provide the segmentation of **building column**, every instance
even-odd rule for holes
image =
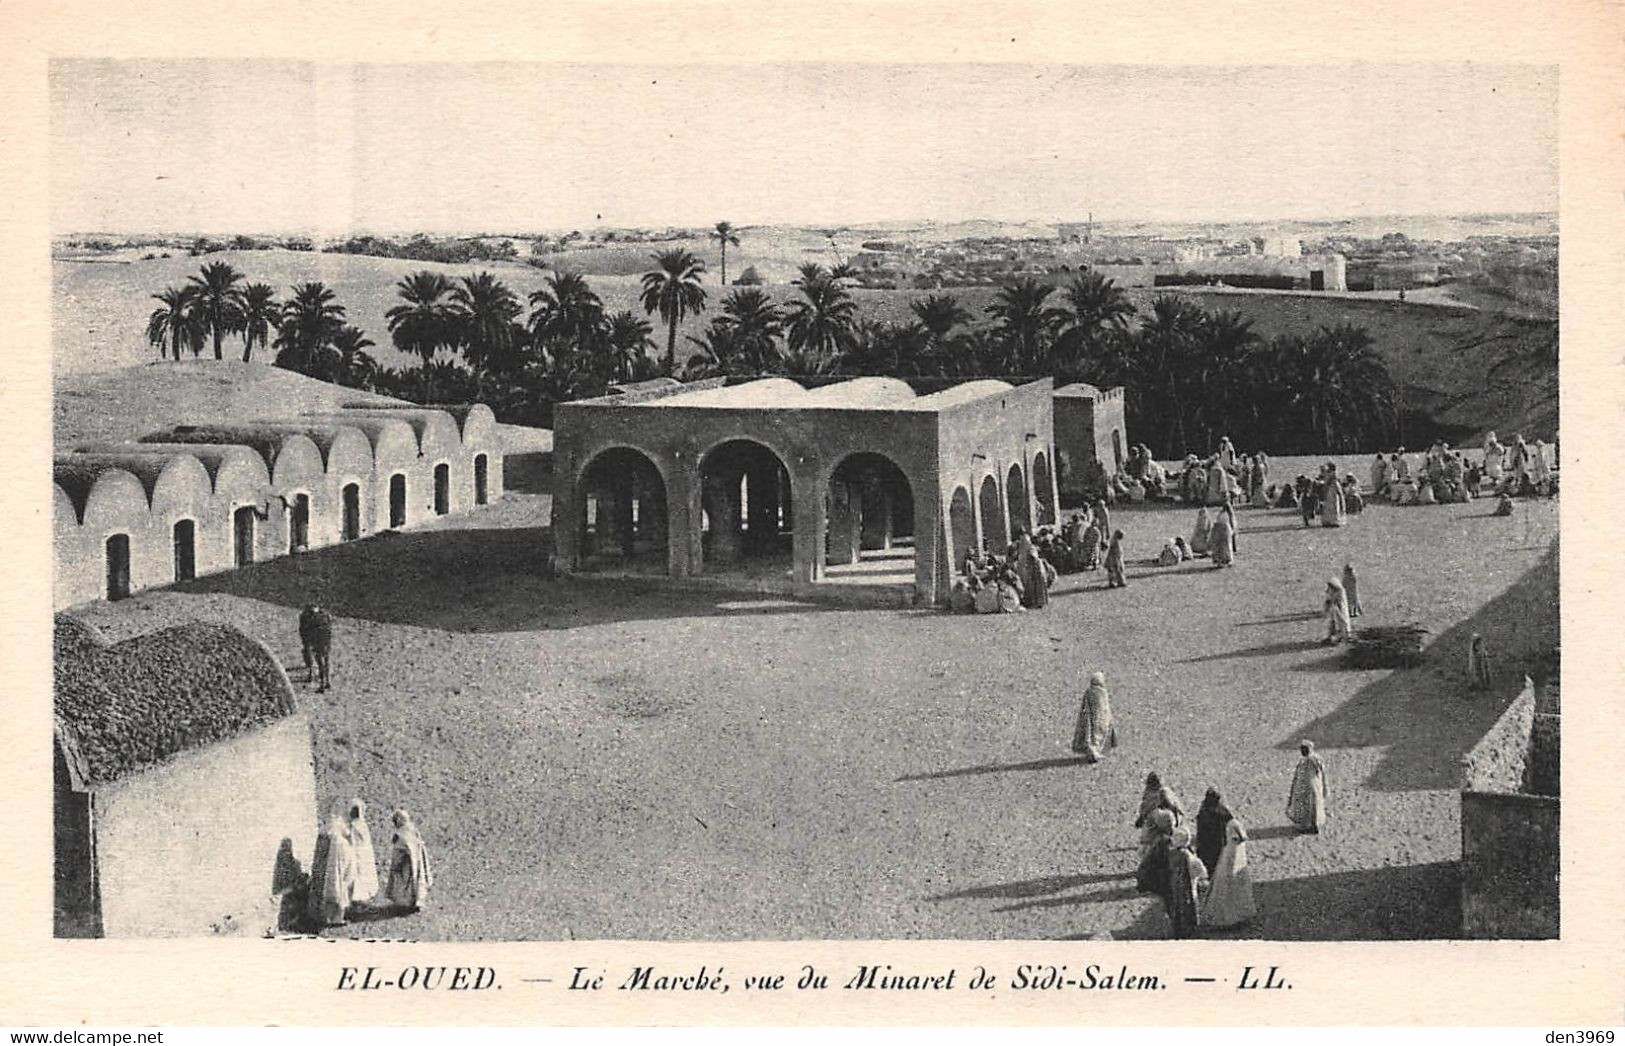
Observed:
[[[952,539],[947,530],[949,515],[944,506],[941,490],[919,478],[910,479],[913,498],[916,602],[920,605],[933,605],[947,600],[951,582]]]
[[[555,483],[551,515],[551,531],[553,536],[555,569],[565,574],[578,569],[581,552],[579,542],[583,511],[579,491],[580,476],[575,475],[572,458],[566,453],[558,455],[555,460],[555,476],[561,480]],[[378,501],[375,495],[369,505],[362,505],[364,521],[368,507],[376,512]],[[363,533],[369,532],[364,523]]]
[[[860,486],[859,504],[861,508],[860,532],[860,548],[867,550],[886,549],[891,548],[892,524],[892,492],[888,484],[875,477],[873,483]]]
[[[861,514],[861,494],[854,484],[835,479],[831,483],[829,498],[827,562],[832,565],[851,565],[859,560]]]
[[[755,463],[747,473],[748,533],[750,546],[759,550],[770,549],[776,540],[778,533],[779,492],[778,466],[775,461]]]
[[[635,535],[634,526],[633,484],[631,475],[621,475],[614,478],[607,506],[601,502],[601,511],[607,507],[607,512],[600,515],[600,531],[605,530],[603,516],[608,515],[608,534],[614,538],[611,547],[618,549],[627,559],[633,555]]]
[[[666,509],[663,521],[666,530],[668,553],[668,573],[676,578],[702,573],[700,497],[698,478],[693,471],[692,459],[678,452],[669,471],[670,481],[666,490]]]
[[[825,575],[826,517],[823,492],[817,473],[817,461],[799,467],[792,483],[793,529],[793,579],[799,583],[810,583],[822,580]]]
[[[712,561],[719,565],[735,563],[742,553],[741,510],[738,474],[724,477],[714,476],[702,479],[702,506],[706,517],[709,521],[711,534],[709,554]]]
[[[1049,483],[1044,495],[1051,509],[1052,517],[1058,526],[1062,520],[1060,507],[1059,494],[1058,464],[1053,443],[1046,450],[1046,461],[1048,465]]]

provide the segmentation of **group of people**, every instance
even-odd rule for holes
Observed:
[[[1198,927],[1223,928],[1245,924],[1257,915],[1246,851],[1247,832],[1214,789],[1208,789],[1192,830],[1185,824],[1186,812],[1172,789],[1153,770],[1147,777],[1134,826],[1141,831],[1136,879],[1136,889],[1162,897],[1175,937],[1193,937]],[[1319,833],[1327,819],[1327,779],[1324,763],[1312,742],[1304,740],[1288,791],[1285,815],[1301,833]],[[1092,764],[1117,747],[1117,734],[1104,672],[1094,671],[1084,692],[1070,748]]]
[[[1435,442],[1414,467],[1404,447],[1385,457],[1378,453],[1371,466],[1371,490],[1377,495],[1399,505],[1430,505],[1442,503],[1463,503],[1481,496],[1497,496],[1506,501],[1513,497],[1555,496],[1558,485],[1554,448],[1538,439],[1528,444],[1520,434],[1509,447],[1501,443],[1493,430],[1486,435],[1481,462],[1471,461],[1444,441]]]
[[[1233,506],[1227,503],[1211,514],[1205,505],[1199,509],[1190,542],[1179,536],[1167,538],[1161,551],[1153,562],[1159,566],[1171,566],[1198,558],[1210,558],[1215,567],[1225,567],[1233,565],[1238,546],[1237,532],[1238,528]]]
[[[1014,613],[1047,606],[1049,589],[1057,578],[1056,569],[1025,529],[1017,527],[1014,540],[1004,552],[997,553],[987,549],[969,552],[950,593],[950,607],[957,612],[992,613]]]
[[[385,882],[381,892],[377,863],[363,799],[357,798],[335,804],[317,839],[312,860],[306,908],[309,919],[319,928],[345,924],[359,905],[406,915],[424,908],[433,879],[427,849],[409,813],[404,809],[395,809],[391,821],[393,829]]]
[[[1175,938],[1192,938],[1200,927],[1219,929],[1243,925],[1256,917],[1257,909],[1246,851],[1247,834],[1240,820],[1228,809],[1217,790],[1208,789],[1195,820],[1195,830],[1185,823],[1185,811],[1173,792],[1154,771],[1148,775],[1134,827],[1140,829],[1139,861],[1135,876],[1137,890],[1161,896]]]

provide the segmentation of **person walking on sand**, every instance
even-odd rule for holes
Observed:
[[[1470,687],[1475,690],[1489,690],[1495,681],[1493,667],[1483,637],[1475,632],[1470,638],[1468,654],[1468,672]]]
[[[396,809],[392,818],[394,833],[392,837],[390,865],[385,895],[391,905],[409,914],[426,907],[429,888],[434,881],[428,853],[420,834],[411,817],[405,809]]]
[[[1341,643],[1350,638],[1351,628],[1348,603],[1346,593],[1341,582],[1334,578],[1328,580],[1323,605],[1323,611],[1327,626],[1327,633],[1322,642],[1328,644]]]
[[[1224,845],[1224,827],[1232,816],[1216,789],[1209,788],[1196,816],[1196,835],[1195,852],[1211,875],[1215,869]]]
[[[1211,876],[1211,883],[1199,920],[1204,927],[1225,928],[1243,924],[1256,917],[1257,910],[1245,845],[1247,837],[1240,820],[1230,817],[1223,826],[1224,845]]]
[[[1348,606],[1349,615],[1351,619],[1361,616],[1362,610],[1358,592],[1358,578],[1351,563],[1346,563],[1343,572],[1342,583]]]
[[[1328,791],[1324,764],[1311,741],[1305,740],[1300,743],[1301,759],[1293,775],[1285,815],[1302,832],[1319,833],[1327,818]]]
[[[332,618],[326,610],[315,604],[306,604],[301,611],[299,619],[299,631],[304,662],[307,670],[307,683],[313,681],[318,682],[318,693],[330,690],[330,658],[332,638]]]
[[[1126,587],[1126,577],[1124,571],[1124,554],[1122,546],[1124,535],[1122,531],[1118,530],[1113,533],[1111,543],[1106,555],[1105,564],[1107,575],[1108,588]]]
[[[1117,745],[1109,697],[1104,674],[1098,671],[1091,674],[1088,686],[1083,696],[1072,742],[1072,750],[1082,755],[1087,763],[1096,763],[1106,752]]]
[[[1210,553],[1214,568],[1233,566],[1236,547],[1233,513],[1226,511],[1220,511],[1213,523],[1210,536]]]
[[[1171,924],[1171,936],[1176,939],[1186,939],[1196,935],[1201,892],[1208,884],[1208,874],[1200,859],[1191,851],[1192,833],[1187,826],[1178,826],[1173,829],[1168,845],[1168,890],[1164,898]]]
[[[317,839],[312,858],[307,905],[307,912],[312,922],[319,928],[345,924],[354,895],[356,866],[354,853],[348,841],[343,807],[335,806]]]
[[[354,900],[370,901],[377,895],[379,888],[376,857],[367,822],[365,802],[360,798],[353,798],[349,803],[345,827],[345,835],[354,856],[355,872]]]

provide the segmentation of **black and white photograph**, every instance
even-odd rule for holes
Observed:
[[[978,974],[1002,993],[1287,990],[1295,946],[1335,942],[1446,946],[1386,972],[1398,990],[1471,942],[1569,942],[1585,918],[1573,865],[1601,825],[1563,813],[1562,645],[1577,636],[1560,597],[1560,565],[1590,574],[1618,521],[1563,505],[1611,482],[1592,427],[1570,409],[1574,296],[1611,293],[1571,281],[1566,107],[1579,89],[1560,62],[1497,54],[1189,61],[991,57],[992,45],[924,60],[776,49],[696,62],[658,48],[565,60],[322,48],[248,55],[175,46],[43,55],[44,311],[49,439],[19,477],[51,467],[49,693],[50,845],[49,938],[322,959],[321,989],[364,987],[379,948],[548,946],[531,970],[473,955],[471,988],[596,998],[582,988],[753,991],[729,946],[777,945],[792,983],[920,1005]],[[983,962],[975,946],[1032,945],[1034,966]],[[941,942],[940,970],[881,947]],[[644,960],[638,942],[724,959]]]

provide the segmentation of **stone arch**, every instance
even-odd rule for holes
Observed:
[[[705,568],[730,564],[748,555],[757,556],[784,552],[784,533],[788,528],[790,507],[794,500],[793,480],[784,455],[770,445],[756,438],[738,437],[718,441],[698,457],[698,483],[702,561]]]
[[[913,488],[905,471],[890,455],[873,451],[859,451],[845,455],[831,469],[826,481],[827,559],[830,564],[856,563],[862,550],[889,549],[900,539],[914,538]]]
[[[1030,508],[1031,502],[1028,493],[1025,473],[1020,462],[1011,463],[1006,475],[1005,489],[1008,511],[1007,519],[1012,533],[1018,527],[1030,533],[1033,528]]]
[[[1000,492],[996,474],[988,473],[981,481],[978,494],[978,508],[983,546],[990,546],[996,551],[1002,552],[1009,542],[1010,538],[1004,513],[1005,507]]]
[[[1034,454],[1032,466],[1034,497],[1037,507],[1037,517],[1035,522],[1040,526],[1053,524],[1057,522],[1055,514],[1055,486],[1047,458],[1044,452],[1040,451]]]
[[[576,479],[576,526],[579,565],[617,563],[625,567],[639,560],[664,572],[667,565],[669,538],[668,484],[654,457],[633,446],[618,444],[598,450],[585,462]]]

